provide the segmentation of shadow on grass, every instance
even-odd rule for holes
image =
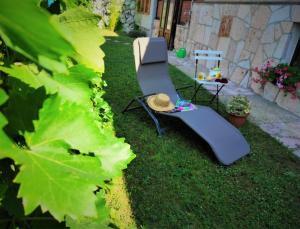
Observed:
[[[125,172],[126,188],[130,198],[130,203],[137,226],[148,228],[221,228],[228,227],[255,228],[259,227],[296,228],[300,225],[300,216],[299,212],[300,202],[300,171],[299,160],[291,154],[288,149],[250,122],[247,122],[241,131],[251,146],[251,154],[229,167],[219,165],[208,145],[189,128],[177,120],[164,119],[163,124],[170,127],[165,136],[159,138],[156,133],[155,127],[144,111],[131,111],[122,116],[121,112],[131,98],[141,94],[136,79],[131,45],[132,39],[124,36],[110,38],[103,47],[106,54],[106,71],[103,78],[108,82],[105,98],[111,106],[114,113],[114,123],[117,135],[125,138],[137,156]],[[176,68],[170,66],[170,73],[176,86],[191,84],[191,80]],[[200,96],[204,101],[210,96],[206,91]],[[192,91],[186,91],[184,94],[185,98],[190,98]],[[221,106],[221,114],[225,115],[224,106]],[[126,228],[126,224],[121,226]]]

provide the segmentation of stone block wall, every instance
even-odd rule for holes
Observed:
[[[221,67],[224,75],[236,83],[244,87],[249,87],[251,83],[250,78],[252,74],[249,70],[264,63],[267,59],[272,59],[276,62],[285,62],[286,50],[291,37],[293,23],[300,22],[300,5],[277,5],[230,4],[222,4],[194,3],[192,7],[192,12],[190,24],[185,26],[178,25],[176,31],[175,48],[185,47],[190,57],[193,50],[198,49],[202,49],[223,50],[225,59],[221,62]],[[231,25],[223,25],[222,19],[226,16],[231,19],[224,22]],[[209,63],[203,62],[202,64],[207,67],[211,67]],[[220,31],[221,22],[223,31]]]

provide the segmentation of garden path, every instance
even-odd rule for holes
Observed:
[[[232,96],[237,95],[246,95],[251,102],[252,106],[251,113],[249,119],[260,127],[264,131],[272,136],[278,140],[284,145],[291,149],[296,156],[300,157],[300,117],[299,117],[284,109],[256,94],[250,89],[243,88],[236,86],[233,82],[229,82],[223,89],[219,97],[222,102],[226,103]],[[169,63],[175,66],[187,75],[193,78],[194,74],[195,64],[190,58],[186,58],[180,59],[176,57],[175,52],[169,51]]]

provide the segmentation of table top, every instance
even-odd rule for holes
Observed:
[[[228,83],[224,83],[212,81],[204,80],[194,79],[197,83],[201,84],[212,85],[217,85],[221,86],[224,85],[224,86]]]

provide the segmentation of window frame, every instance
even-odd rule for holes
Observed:
[[[137,13],[141,14],[150,15],[151,7],[151,0],[137,0]]]

